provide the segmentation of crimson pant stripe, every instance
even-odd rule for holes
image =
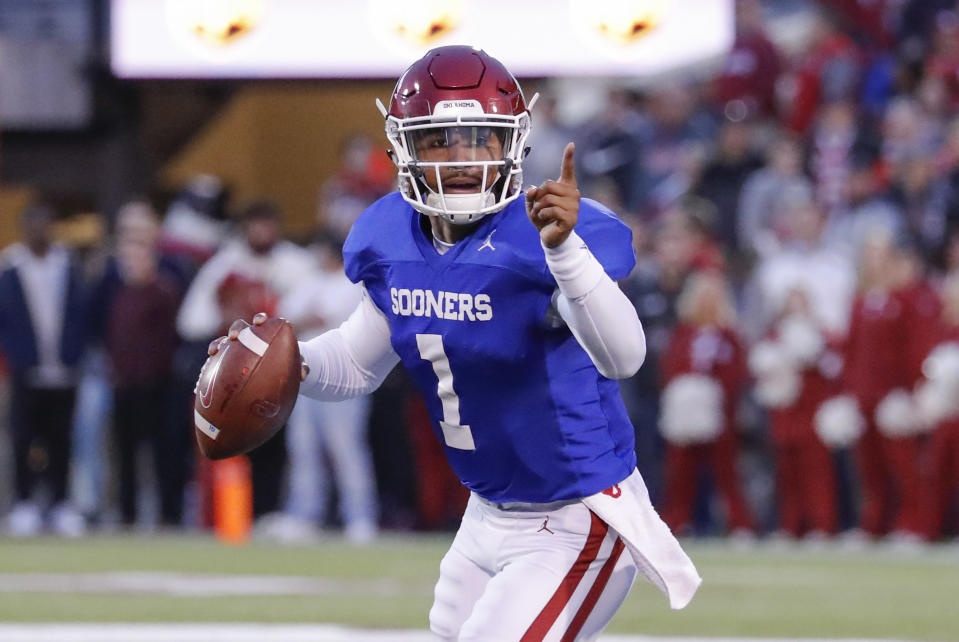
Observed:
[[[623,540],[617,537],[609,558],[600,571],[594,583],[576,614],[561,642],[573,642],[585,623],[602,594],[624,549]]]
[[[595,514],[591,512],[591,527],[584,546],[579,555],[553,595],[523,636],[520,642],[538,642],[543,640],[558,617],[568,603],[590,565],[596,558],[609,527]]]

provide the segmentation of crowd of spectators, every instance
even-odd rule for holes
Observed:
[[[601,113],[583,122],[563,122],[557,111],[560,96],[546,95],[533,114],[532,154],[524,164],[527,183],[538,183],[558,172],[558,150],[574,139],[582,192],[620,213],[633,229],[638,265],[621,285],[636,306],[646,332],[648,357],[640,372],[620,385],[636,430],[639,467],[666,522],[677,534],[821,540],[841,535],[851,542],[882,538],[907,546],[957,535],[959,478],[959,77],[959,5],[953,0],[846,0],[802,3],[808,34],[800,48],[782,49],[769,34],[762,2],[738,0],[734,48],[713,76],[662,82],[640,90],[625,83],[609,91]],[[322,230],[308,250],[280,238],[283,213],[270,201],[251,203],[235,214],[235,237],[228,237],[228,191],[209,175],[190,181],[161,219],[145,201],[132,201],[115,215],[111,246],[86,258],[87,311],[79,310],[80,266],[49,237],[50,209],[34,205],[22,215],[24,242],[5,250],[0,278],[0,343],[10,384],[15,496],[5,522],[8,532],[78,534],[91,524],[208,525],[210,466],[194,457],[190,433],[192,386],[209,342],[236,318],[281,311],[312,333],[337,325],[358,293],[342,278],[339,247],[356,214],[396,184],[379,144],[357,135],[344,146],[342,170],[321,188],[318,218]],[[421,402],[399,370],[371,398],[337,408],[302,402],[287,431],[251,455],[255,511],[262,534],[287,539],[313,536],[323,524],[340,523],[351,540],[366,542],[381,528],[451,527],[467,497],[443,459]],[[71,445],[83,493],[68,502],[67,475]],[[138,446],[149,444],[156,464],[144,480]],[[84,357],[79,335],[91,337]]]
[[[959,176],[956,152],[959,27],[955,2],[855,1],[807,3],[808,36],[798,50],[781,50],[768,34],[761,2],[737,2],[737,38],[721,70],[706,81],[692,81],[640,91],[613,90],[600,117],[575,130],[586,194],[596,194],[632,223],[639,265],[623,284],[644,320],[650,353],[640,374],[622,386],[637,429],[640,466],[671,528],[682,533],[731,533],[747,538],[758,532],[820,540],[843,532],[850,541],[881,537],[907,545],[957,531],[950,500],[958,489],[955,417],[945,373],[951,365],[947,286],[959,271]]]

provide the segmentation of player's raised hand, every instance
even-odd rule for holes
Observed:
[[[548,180],[538,187],[528,187],[526,191],[526,203],[528,216],[533,224],[539,231],[543,244],[551,248],[557,246],[566,240],[578,220],[578,210],[581,196],[577,186],[574,167],[574,143],[570,142],[564,150],[560,176],[556,181]]]

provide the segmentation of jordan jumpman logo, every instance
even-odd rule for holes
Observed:
[[[477,250],[478,252],[485,248],[489,248],[491,251],[495,251],[496,247],[492,244],[491,239],[496,230],[494,229],[488,236],[481,246]]]
[[[547,527],[547,525],[549,517],[547,516],[544,520],[544,522],[540,529],[536,532],[540,532],[545,531],[551,534],[555,533]]]

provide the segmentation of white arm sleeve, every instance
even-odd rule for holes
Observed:
[[[390,341],[390,329],[386,319],[364,290],[362,299],[350,317],[337,328],[322,334],[309,341],[299,343],[300,352],[311,371],[300,387],[300,394],[323,401],[339,401],[367,394],[376,389],[399,361],[399,357],[392,348]]]
[[[574,231],[567,240],[555,248],[544,248],[547,264],[559,287],[557,306],[559,313],[601,374],[607,378],[618,379],[632,376],[643,363],[646,353],[645,335],[635,308],[618,286],[605,272],[602,266],[589,250],[585,243]]]

